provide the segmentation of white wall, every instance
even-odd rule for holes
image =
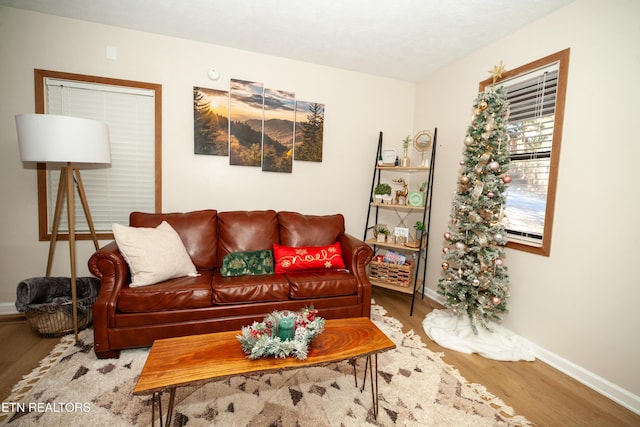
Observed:
[[[344,213],[347,231],[357,236],[362,236],[379,131],[398,142],[413,129],[415,84],[299,62],[206,44],[0,7],[0,133],[0,210],[2,220],[0,224],[0,300],[6,310],[14,305],[16,284],[24,278],[44,275],[47,258],[48,242],[39,242],[37,235],[36,173],[32,166],[20,162],[14,119],[15,114],[34,111],[33,69],[37,68],[158,83],[163,85],[163,211],[180,211],[205,208],[224,210],[249,209],[291,210],[313,214]],[[259,168],[230,166],[226,157],[193,155],[193,86],[228,90],[230,78],[262,82],[266,87],[294,92],[298,99],[323,103],[325,108],[324,150],[322,163],[294,162],[292,174],[262,172]],[[68,276],[68,245],[62,241],[57,248],[53,274]],[[86,262],[93,250],[91,242],[78,242],[79,274],[87,276]],[[223,74],[218,82],[208,80],[206,72],[213,65]],[[106,59],[106,46],[116,46],[117,60]]]
[[[564,8],[427,77],[417,87],[415,121],[426,117],[437,125],[439,133],[427,285],[434,292],[440,275],[442,236],[446,229],[467,127],[471,121],[472,103],[477,94],[479,82],[489,76],[488,71],[501,60],[511,69],[567,48],[571,49],[563,136],[551,253],[550,258],[508,249],[506,263],[509,268],[511,296],[508,314],[503,317],[505,326],[555,356],[567,360],[565,368],[578,372],[584,367],[601,386],[628,396],[629,402],[640,403],[640,371],[637,366],[640,355],[640,309],[640,281],[637,267],[640,239],[640,228],[636,225],[640,201],[636,166],[640,153],[640,139],[637,125],[640,69],[640,2],[628,0],[578,0]]]

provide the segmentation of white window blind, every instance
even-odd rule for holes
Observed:
[[[45,113],[72,116],[103,121],[109,126],[112,161],[111,166],[82,167],[81,174],[96,232],[111,232],[113,222],[127,225],[130,212],[135,210],[153,212],[155,207],[155,92],[151,90],[128,87],[45,78]],[[50,233],[53,220],[60,170],[47,168],[48,225]],[[79,198],[75,191],[76,231],[90,231]],[[65,211],[60,222],[60,232],[68,231]]]
[[[542,246],[553,143],[559,64],[555,63],[548,66],[502,82],[505,88],[510,106],[510,115],[508,119],[507,129],[510,135],[509,147],[511,160],[510,173],[513,179],[508,191],[505,210],[505,227],[511,239],[535,246]]]

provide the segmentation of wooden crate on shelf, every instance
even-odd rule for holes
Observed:
[[[369,265],[369,275],[370,279],[387,284],[403,287],[409,287],[413,276],[412,272],[413,268],[413,263],[408,263],[402,265],[372,260]]]

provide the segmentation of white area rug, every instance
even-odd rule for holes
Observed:
[[[429,351],[414,332],[402,333],[400,321],[386,316],[383,307],[373,305],[372,320],[396,343],[397,349],[379,354],[379,417],[374,420],[369,382],[363,392],[355,387],[352,366],[347,362],[336,363],[321,367],[286,371],[274,374],[240,377],[209,383],[202,386],[178,388],[173,426],[364,426],[504,426],[531,425],[524,417],[518,416],[498,398],[488,393],[482,385],[468,383],[455,369],[442,361],[442,355]],[[150,398],[146,396],[132,396],[132,391],[146,359],[148,349],[123,350],[119,359],[97,360],[92,348],[92,330],[81,331],[79,344],[74,345],[73,336],[64,337],[51,355],[42,361],[42,365],[16,385],[6,404],[14,409],[0,414],[0,424],[12,426],[79,425],[110,426],[150,425],[151,413]],[[360,386],[364,369],[364,361],[358,361],[358,378]],[[168,404],[165,395],[163,409]]]
[[[495,323],[490,325],[491,331],[479,326],[477,328],[477,334],[474,333],[468,316],[458,316],[449,310],[432,310],[426,317],[423,322],[424,331],[429,337],[443,347],[451,349],[468,354],[477,353],[487,358],[503,361],[534,361],[535,357],[528,345],[517,336]]]

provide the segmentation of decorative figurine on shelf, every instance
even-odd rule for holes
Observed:
[[[402,205],[406,204],[406,199],[408,192],[408,185],[404,179],[400,177],[400,179],[393,180],[394,183],[403,186],[403,190],[396,190],[395,204]]]
[[[400,165],[402,167],[410,167],[410,158],[408,155],[408,150],[409,144],[411,141],[411,137],[412,136],[408,135],[407,136],[403,141],[403,156],[401,160]]]

